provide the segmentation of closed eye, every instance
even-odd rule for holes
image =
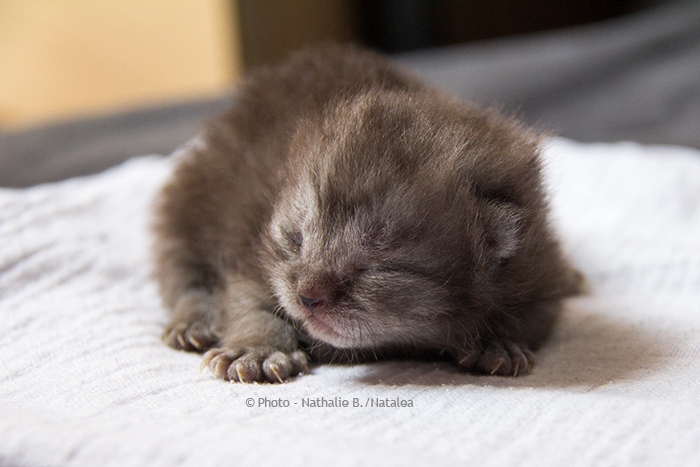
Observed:
[[[285,239],[287,242],[289,249],[295,253],[299,253],[303,245],[303,238],[302,233],[298,232],[289,231],[284,234]]]
[[[390,274],[399,274],[421,278],[429,278],[433,276],[424,268],[417,264],[408,262],[395,262],[385,262],[374,269],[379,273]]]

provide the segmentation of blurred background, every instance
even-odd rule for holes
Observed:
[[[239,26],[234,5],[224,0],[0,0],[0,127],[15,126],[160,101],[211,94],[229,85],[240,72]]]
[[[24,186],[94,173],[138,154],[168,154],[200,131],[204,121],[227,107],[234,84],[245,71],[283,59],[293,49],[319,42],[354,42],[391,54],[395,60],[429,82],[461,98],[485,106],[494,106],[548,132],[582,141],[634,141],[657,144],[677,144],[700,148],[700,0],[0,0],[0,186]]]
[[[140,105],[212,95],[230,86],[245,69],[279,60],[290,50],[317,41],[354,41],[391,53],[514,35],[599,21],[649,7],[650,0],[236,0],[0,0],[0,128],[4,128]]]

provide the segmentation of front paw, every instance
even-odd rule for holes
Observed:
[[[485,344],[482,349],[469,351],[455,354],[456,361],[459,367],[467,371],[500,376],[516,376],[529,374],[535,363],[535,354],[524,345],[506,341],[502,342],[494,341]]]
[[[276,383],[283,382],[289,378],[308,371],[308,358],[306,353],[301,350],[296,350],[290,353],[286,353],[275,349],[254,347],[237,349],[221,348],[211,349],[204,355],[200,370],[208,367],[216,377],[233,382],[253,383],[258,382],[265,382]]]
[[[188,351],[203,352],[211,348],[218,343],[219,337],[215,329],[206,323],[196,321],[194,322],[171,322],[166,327],[161,337],[167,345],[175,349]]]

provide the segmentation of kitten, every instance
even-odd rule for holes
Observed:
[[[535,351],[549,334],[564,297],[578,291],[578,276],[563,258],[548,222],[538,151],[539,136],[493,111],[483,111],[448,97],[394,66],[381,56],[349,46],[328,46],[299,52],[284,64],[251,73],[238,87],[229,111],[209,125],[199,143],[189,147],[160,196],[155,227],[156,274],[164,302],[173,312],[163,340],[173,348],[206,353],[202,364],[223,379],[244,382],[280,382],[307,370],[309,356],[318,361],[354,362],[386,357],[444,355],[466,371],[513,376],[530,372]]]

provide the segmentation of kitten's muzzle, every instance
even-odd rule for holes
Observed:
[[[320,312],[326,309],[332,300],[332,296],[336,291],[337,286],[333,278],[328,275],[305,275],[300,278],[296,288],[297,296],[297,301],[304,309],[313,313]]]
[[[298,292],[298,298],[302,305],[310,311],[314,311],[320,308],[324,305],[325,301],[325,297],[308,297]]]

